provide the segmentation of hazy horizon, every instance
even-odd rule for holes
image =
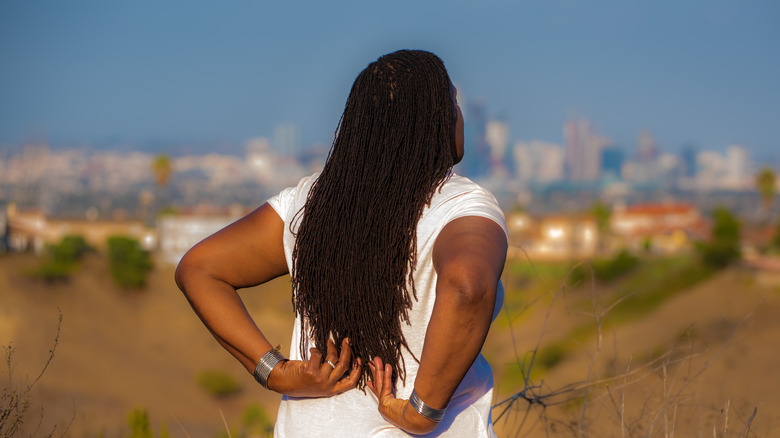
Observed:
[[[767,1],[664,1],[647,4],[598,1],[585,4],[568,0],[507,2],[396,2],[392,6],[350,1],[292,4],[182,2],[109,4],[82,0],[69,2],[5,2],[0,9],[0,146],[0,150],[31,141],[47,141],[53,146],[112,148],[126,146],[148,151],[173,152],[187,147],[236,154],[251,137],[273,137],[277,125],[293,125],[303,147],[329,145],[352,81],[362,68],[382,54],[401,48],[424,48],[441,56],[465,101],[481,100],[489,118],[505,120],[509,127],[509,142],[538,139],[563,144],[562,123],[574,115],[590,120],[597,132],[628,152],[634,152],[639,132],[650,131],[662,151],[677,152],[685,144],[720,152],[732,144],[742,144],[755,159],[776,158],[780,135],[773,127],[780,115],[780,26],[780,4]]]

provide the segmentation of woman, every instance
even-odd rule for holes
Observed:
[[[198,244],[185,255],[176,272],[176,282],[211,333],[265,387],[283,394],[274,436],[388,436],[416,435],[481,437],[494,436],[491,423],[492,373],[480,350],[504,295],[500,280],[507,248],[505,219],[493,196],[467,179],[453,174],[451,169],[464,155],[463,120],[455,92],[441,59],[428,52],[403,50],[380,57],[359,74],[349,95],[331,152],[322,172],[303,179],[244,218]],[[290,272],[296,318],[289,360],[271,346],[245,309],[235,289],[259,284]]]

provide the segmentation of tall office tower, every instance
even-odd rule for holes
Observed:
[[[641,131],[638,136],[637,155],[639,162],[648,163],[654,162],[657,157],[658,151],[656,143],[652,135],[649,131]]]
[[[686,177],[690,178],[695,176],[697,172],[697,167],[696,160],[697,150],[696,146],[691,144],[687,144],[682,147],[681,155],[683,170],[682,174]]]
[[[298,130],[295,125],[287,123],[288,124],[279,124],[274,127],[274,146],[277,152],[278,153],[283,156],[294,156],[300,152],[300,142]]]
[[[275,154],[271,146],[270,141],[266,138],[258,137],[260,138],[254,138],[248,141],[245,148],[246,160],[247,165],[251,170],[256,180],[260,182],[268,182],[272,180],[274,175]]]
[[[696,177],[697,185],[700,189],[712,189],[722,187],[728,167],[725,156],[717,152],[705,150],[698,152],[696,157],[697,165],[697,173]]]
[[[602,176],[611,179],[620,179],[622,176],[622,170],[624,159],[624,154],[622,149],[614,146],[603,148],[602,153]]]
[[[509,127],[505,121],[492,120],[487,123],[485,137],[490,150],[490,174],[507,176],[509,170],[504,160],[506,156],[507,147],[509,140]]]
[[[486,120],[484,104],[479,100],[469,101],[467,115],[468,116],[464,116],[464,140],[465,154],[462,162],[458,164],[455,172],[473,178],[481,178],[487,176],[490,172],[490,147],[487,142],[486,135]]]
[[[565,175],[565,156],[564,149],[559,145],[538,140],[533,140],[529,142],[524,142],[520,141],[516,142],[513,148],[513,155],[517,172],[517,178],[523,182],[550,182],[563,180]]]
[[[750,165],[748,152],[742,145],[730,145],[727,150],[726,155],[726,161],[727,165],[726,172],[726,181],[728,188],[737,189],[742,189],[747,188],[751,185],[750,178]]]
[[[670,153],[660,153],[657,159],[657,165],[656,167],[658,179],[661,184],[667,187],[672,187],[677,184],[679,178],[684,175],[684,171],[685,171],[683,163],[677,155]]]
[[[581,119],[573,119],[566,122],[563,132],[566,145],[566,162],[569,179],[573,181],[594,181],[600,178],[601,164],[601,150],[610,144],[609,140],[596,134],[587,120]]]
[[[643,131],[638,134],[636,154],[637,159],[633,166],[633,174],[632,178],[634,182],[641,183],[648,183],[656,180],[658,176],[657,162],[658,150],[656,143],[651,133],[647,131]]]

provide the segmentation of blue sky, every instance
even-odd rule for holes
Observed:
[[[276,124],[291,123],[299,128],[304,144],[330,143],[351,83],[360,70],[381,54],[401,48],[423,48],[439,54],[464,97],[482,99],[490,116],[503,118],[509,124],[511,141],[537,139],[562,143],[562,123],[573,114],[589,119],[599,132],[632,153],[639,130],[650,130],[663,150],[674,152],[687,142],[704,149],[721,150],[734,143],[744,144],[755,156],[780,156],[780,21],[780,2],[720,0],[637,0],[407,1],[177,1],[67,1],[0,1],[0,143],[13,146],[32,138],[47,138],[52,144],[173,145],[191,143],[238,150],[249,137],[272,136]]]

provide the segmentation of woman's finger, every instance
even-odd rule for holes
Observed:
[[[345,338],[342,342],[341,347],[341,351],[338,360],[334,369],[338,379],[341,379],[348,370],[352,363],[351,358],[351,349],[348,338]]]
[[[336,363],[338,359],[338,355],[335,343],[332,339],[328,339],[326,343],[326,360],[333,362],[334,364]]]
[[[392,366],[386,363],[384,373],[384,380],[382,393],[382,397],[388,397],[395,398],[392,392],[393,385],[392,384]]]
[[[310,348],[310,352],[309,359],[306,364],[308,372],[314,373],[319,370],[322,363],[322,353],[316,348]]]
[[[373,370],[372,368],[374,378],[372,380],[376,389],[376,393],[377,397],[381,399],[381,395],[383,391],[384,381],[384,367],[381,358],[375,357],[373,361]]]
[[[368,365],[369,369],[371,372],[371,377],[367,383],[366,386],[368,386],[371,391],[378,397],[378,394],[375,387],[373,382],[376,380],[375,371],[375,367],[372,361],[369,361],[367,365]]]
[[[352,368],[349,374],[346,378],[339,380],[336,385],[336,393],[340,393],[356,387],[361,373],[361,362],[358,358],[353,364]]]

